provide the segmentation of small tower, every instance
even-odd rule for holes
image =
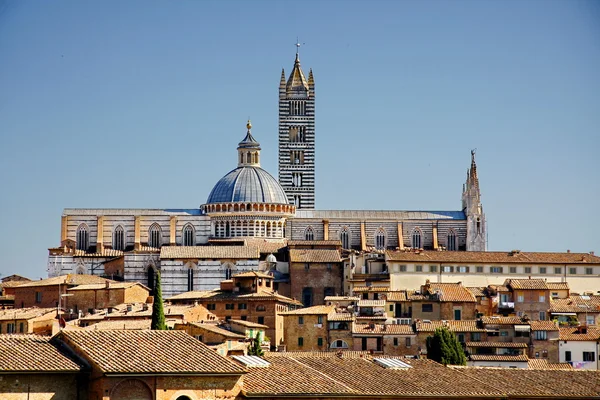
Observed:
[[[246,126],[247,128],[247,133],[243,140],[238,144],[238,167],[250,166],[253,167],[260,167],[260,145],[254,138],[251,133],[252,124],[249,119]]]
[[[279,93],[279,182],[284,189],[289,202],[295,205],[297,209],[314,209],[315,205],[315,89],[313,73],[311,69],[307,81],[300,65],[299,54],[297,50],[293,69],[287,80],[283,68],[280,80]]]
[[[463,186],[462,201],[462,208],[467,218],[467,232],[466,251],[486,251],[486,223],[482,205],[480,200],[481,196],[475,158],[475,151],[471,150],[471,166],[467,173],[467,177],[466,182]]]

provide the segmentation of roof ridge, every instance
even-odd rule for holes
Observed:
[[[337,380],[330,376],[314,368],[307,364],[301,362],[294,357],[289,358],[299,364],[311,369],[311,370],[316,372],[328,380],[332,381],[346,388],[355,394],[358,393],[355,389],[350,387],[346,384]]]

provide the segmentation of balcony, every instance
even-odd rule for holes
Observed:
[[[515,302],[510,302],[504,301],[506,302],[499,302],[499,309],[514,309]]]

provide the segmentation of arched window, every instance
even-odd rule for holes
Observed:
[[[193,267],[189,267],[187,273],[187,285],[188,291],[193,291],[194,289],[194,281],[193,283],[194,277],[194,272]]]
[[[81,275],[85,274],[85,268],[82,266],[78,266],[80,267],[77,267],[76,273],[77,275]]]
[[[155,223],[150,226],[149,230],[148,239],[148,245],[151,247],[155,248],[159,248],[161,245],[161,231],[160,226],[156,223]]]
[[[375,247],[380,250],[385,249],[386,245],[386,241],[385,232],[383,228],[379,228],[376,233],[375,238]]]
[[[348,344],[343,340],[338,340],[340,339],[333,341],[330,346],[330,348],[335,349],[345,349],[349,348]]]
[[[249,152],[248,151],[246,159],[247,163],[251,163],[251,153]]]
[[[147,286],[150,290],[150,293],[153,294],[155,287],[155,271],[153,266],[149,266],[147,269]]]
[[[305,233],[305,240],[310,240],[310,241],[314,240],[314,232],[313,228],[309,226],[309,227],[306,228]]]
[[[420,229],[416,228],[413,230],[412,237],[412,247],[415,248],[419,249],[422,248],[422,240],[421,236],[422,236]]]
[[[456,251],[457,249],[457,236],[454,230],[450,229],[448,232],[447,239],[447,250],[452,251]]]
[[[225,279],[228,280],[232,278],[232,269],[231,265],[226,265],[225,270]]]
[[[345,249],[350,249],[350,240],[349,231],[347,227],[345,227],[341,230],[340,235],[340,239],[342,244],[342,248]]]
[[[78,250],[82,250],[87,251],[89,247],[89,229],[87,225],[86,224],[82,224],[77,228],[76,239],[76,245]]]
[[[183,232],[183,246],[194,246],[194,236],[195,238],[194,230],[193,226],[190,224],[188,224],[184,227]]]
[[[125,247],[124,242],[125,244],[124,237],[124,228],[120,225],[118,225],[115,229],[113,235],[113,249],[118,250],[124,250]]]

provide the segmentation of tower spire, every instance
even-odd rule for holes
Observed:
[[[254,138],[251,133],[252,124],[250,120],[248,120],[246,125],[247,131],[246,135],[242,141],[238,145],[238,167],[250,166],[255,167],[260,167],[260,145]]]

